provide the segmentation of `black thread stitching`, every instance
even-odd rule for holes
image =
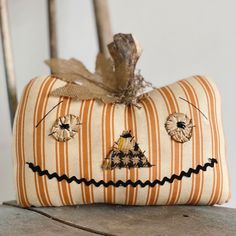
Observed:
[[[193,104],[187,100],[181,97],[179,97],[180,99],[190,104],[191,105],[201,113],[206,119],[207,121],[208,119],[204,113],[197,107]]]
[[[180,180],[184,177],[191,177],[192,174],[197,174],[201,171],[199,170],[206,171],[208,166],[209,167],[213,168],[216,163],[217,165],[218,161],[214,158],[210,158],[209,160],[210,162],[205,163],[203,166],[199,165],[194,169],[193,168],[189,168],[188,172],[182,171],[181,171],[180,175],[173,174],[170,178],[166,177],[165,177],[161,180],[156,179],[152,183],[148,180],[144,182],[143,182],[139,180],[135,182],[133,182],[130,180],[124,182],[120,180],[116,182],[111,181],[105,182],[101,180],[97,182],[94,179],[88,180],[84,178],[78,179],[74,176],[70,178],[68,176],[64,175],[60,176],[55,172],[51,174],[47,170],[43,170],[38,166],[34,166],[34,164],[32,163],[26,162],[26,163],[33,172],[37,172],[39,176],[43,176],[46,175],[49,179],[56,178],[59,182],[63,180],[67,181],[69,183],[73,182],[73,181],[79,184],[83,183],[88,186],[92,184],[98,187],[102,185],[105,187],[113,186],[115,187],[119,187],[121,186],[126,187],[129,185],[133,187],[140,185],[142,188],[146,186],[153,187],[156,185],[161,185],[161,186],[165,184],[165,182],[172,183],[176,178],[176,180]]]
[[[39,120],[35,127],[36,129],[42,121],[46,118],[48,114],[63,102],[63,100],[61,101],[49,110],[40,121]]]
[[[117,168],[121,169],[122,168],[144,168],[148,167],[149,168],[153,166],[148,160],[146,156],[144,155],[145,151],[142,151],[139,146],[139,145],[136,141],[134,136],[132,136],[131,131],[132,130],[124,130],[120,136],[120,138],[116,141],[112,147],[112,148],[107,156],[103,161],[102,165],[102,169],[111,170]],[[130,138],[130,145],[128,153],[127,150],[124,151],[122,146],[118,148],[119,139],[122,139],[121,138],[126,139]],[[124,158],[128,158],[128,162],[124,162]],[[137,162],[133,162],[133,161],[135,157],[139,159],[135,161]],[[125,144],[125,149],[129,147]],[[131,143],[133,139],[134,143]],[[119,158],[119,162],[118,162],[117,158]],[[115,157],[116,159],[117,161],[115,161]],[[116,143],[117,147],[115,145]]]

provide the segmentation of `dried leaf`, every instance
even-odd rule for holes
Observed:
[[[50,95],[60,97],[60,96],[73,98],[80,99],[92,99],[94,98],[94,94],[90,92],[87,88],[74,84],[69,83],[64,86],[56,89],[51,92]]]
[[[92,79],[94,75],[83,65],[83,63],[76,59],[72,58],[68,60],[52,58],[44,62],[51,68],[53,74],[57,75],[60,74],[73,74],[78,76],[79,77],[89,78]],[[75,77],[73,78],[67,78],[66,81],[69,82],[73,82],[77,79]]]
[[[118,82],[115,75],[113,63],[111,59],[107,59],[103,54],[99,53],[97,56],[96,63],[96,74],[101,78],[101,82],[107,85],[107,87],[108,87],[116,91],[117,89]]]
[[[108,95],[102,95],[104,96],[100,96],[100,100],[105,103],[116,103],[117,99],[116,97]]]
[[[64,96],[82,100],[85,99],[99,99],[106,103],[114,102],[128,105],[131,104],[135,105],[145,96],[143,95],[145,87],[151,87],[151,84],[145,81],[143,77],[139,74],[135,74],[135,67],[141,53],[140,48],[133,36],[130,34],[116,34],[112,43],[107,45],[113,60],[105,58],[103,54],[98,54],[96,62],[96,69],[95,73],[91,73],[84,65],[83,63],[78,60],[73,58],[68,60],[58,59],[53,59],[46,61],[55,76],[68,83],[66,86],[54,90],[51,94],[55,96]]]
[[[98,92],[107,93],[113,92],[105,86],[102,85],[104,84],[99,84],[99,82],[95,81],[96,80],[91,81],[82,77],[76,76],[78,75],[70,74],[56,74],[57,78],[63,78],[61,79],[67,82],[68,78],[74,79],[75,82],[72,83],[77,84],[87,88],[90,88],[90,90],[94,90]]]
[[[51,69],[54,75],[56,76],[62,80],[68,82],[79,82],[77,83],[82,84],[86,87],[90,87],[96,90],[102,89],[103,91],[107,89],[107,92],[115,92],[115,90],[112,90],[104,83],[98,81],[102,81],[101,80],[98,75],[90,73],[87,69],[79,60],[73,59],[74,58],[67,60],[61,59],[57,59],[53,58],[55,59],[50,59],[46,61],[46,63]]]
[[[69,61],[71,68],[71,69],[75,74],[79,72],[81,75],[87,78],[91,78],[90,77],[92,78],[94,76],[93,73],[90,72],[85,66],[82,62],[74,58],[71,58]]]
[[[86,87],[71,83],[69,83],[64,86],[56,89],[51,92],[50,95],[58,97],[69,97],[73,99],[85,100],[90,99],[99,99],[103,101],[105,103],[110,103],[115,102],[116,99],[111,95],[106,92],[102,91],[97,91],[89,89]]]

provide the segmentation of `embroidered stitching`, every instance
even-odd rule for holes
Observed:
[[[115,142],[110,153],[109,153],[107,158],[105,158],[102,164],[102,168],[104,169],[127,168],[135,168],[150,167],[152,166],[148,161],[146,157],[140,148],[134,137],[131,135],[131,131],[123,131],[122,135],[120,135],[120,137],[117,142]]]
[[[49,114],[51,112],[58,106],[63,102],[63,100],[61,101],[50,109],[44,116],[39,122],[38,120],[38,122],[35,126],[36,129],[39,125]]]
[[[181,97],[179,97],[180,99],[190,104],[191,105],[197,110],[204,116],[206,120],[208,120],[206,115],[196,106],[192,103],[185,99]]]
[[[192,123],[192,119],[188,118],[188,116],[182,113],[173,113],[168,116],[166,121],[165,126],[167,132],[171,137],[171,138],[177,142],[183,143],[189,141],[192,136],[192,131],[194,126]]]
[[[81,124],[79,119],[80,118],[76,116],[71,114],[67,114],[67,115],[60,117],[57,119],[52,127],[51,132],[49,135],[49,136],[53,136],[57,141],[64,142],[69,140],[75,136],[75,135],[78,131],[79,127]]]

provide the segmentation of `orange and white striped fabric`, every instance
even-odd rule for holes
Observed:
[[[30,81],[24,91],[18,107],[14,125],[13,146],[15,174],[16,178],[17,199],[19,204],[24,207],[35,206],[55,206],[96,203],[106,203],[132,205],[168,205],[179,204],[206,205],[221,204],[227,202],[230,196],[228,171],[225,156],[225,145],[221,114],[221,101],[219,93],[214,83],[202,76],[196,76],[188,78],[150,92],[149,96],[142,99],[140,104],[141,108],[116,104],[107,104],[94,100],[78,101],[63,97],[59,98],[50,96],[49,92],[61,86],[65,83],[53,77],[37,77]],[[111,150],[114,142],[118,139],[124,130],[130,130],[152,166],[148,168],[118,168],[107,170],[101,168],[101,164]],[[142,182],[160,180],[186,172],[191,168],[196,169],[198,165],[202,166],[209,162],[209,158],[216,158],[217,164],[198,173],[194,173],[189,177],[184,176],[181,180],[174,179],[172,183],[168,182],[151,186],[109,186],[70,182],[64,180],[60,181],[56,178],[50,178],[46,175],[33,172],[27,163],[32,163],[48,173],[80,179],[109,182],[123,181]],[[183,143],[176,142],[170,137],[165,128],[165,123],[168,116],[175,112],[181,112],[191,118],[194,126],[191,139],[187,142]],[[65,142],[59,142],[49,135],[56,118],[72,113],[80,118],[81,125],[75,137]],[[49,113],[48,113],[59,101],[64,101]],[[37,123],[44,117],[43,121],[36,127]],[[205,114],[205,118],[201,113]]]

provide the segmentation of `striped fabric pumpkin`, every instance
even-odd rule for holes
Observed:
[[[50,91],[63,85],[64,82],[53,77],[37,77],[30,81],[26,87],[18,107],[14,125],[13,146],[17,196],[18,203],[23,207],[36,206],[55,206],[98,203],[104,203],[134,205],[170,205],[177,204],[206,205],[221,204],[227,202],[230,196],[228,172],[225,156],[225,144],[221,116],[221,102],[219,93],[214,83],[201,76],[196,76],[188,78],[150,92],[148,97],[143,98],[140,103],[141,108],[116,104],[107,104],[94,100],[78,101],[63,97],[59,98],[48,95]],[[144,168],[124,168],[102,169],[102,164],[112,151],[116,142],[125,130],[130,132],[150,165]],[[168,116],[177,113],[185,114],[193,124],[191,136],[188,141],[180,142],[173,139],[165,126]],[[81,123],[77,132],[74,137],[64,142],[57,141],[51,134],[52,127],[57,119],[69,114],[79,117]]]

